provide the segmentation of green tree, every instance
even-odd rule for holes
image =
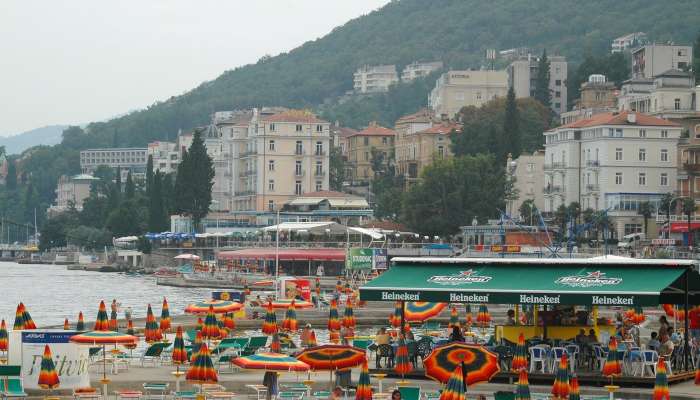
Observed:
[[[554,220],[559,228],[559,235],[562,240],[567,236],[567,230],[566,232],[567,225],[569,221],[569,210],[567,206],[561,203],[557,208],[554,213]]]
[[[108,230],[82,225],[80,225],[68,230],[66,235],[68,243],[77,246],[90,250],[98,250],[103,248],[112,244],[112,234]]]
[[[700,31],[697,35],[695,40],[693,44],[693,72],[696,82],[700,82]]]
[[[147,195],[150,195],[151,187],[153,183],[154,175],[153,161],[153,157],[150,153],[147,160],[146,173],[146,191]]]
[[[125,198],[130,199],[134,197],[136,189],[135,190],[135,185],[133,181],[131,171],[129,171],[127,177],[127,179],[125,185]]]
[[[651,203],[647,201],[639,204],[639,207],[637,211],[638,214],[643,217],[644,225],[644,232],[645,236],[648,235],[648,221],[652,216],[655,211]]]
[[[671,208],[673,207],[675,200],[672,193],[665,193],[662,197],[659,203],[660,209],[667,215],[665,220],[667,224],[666,238],[670,238],[670,220]]]
[[[339,147],[332,147],[330,151],[329,158],[329,185],[332,190],[339,191],[343,191],[343,183],[345,180],[345,162],[344,162],[341,150]]]
[[[7,174],[5,179],[5,183],[8,190],[13,190],[17,189],[17,172],[16,163],[14,159],[7,159]]]
[[[40,240],[39,247],[41,251],[44,251],[56,247],[63,247],[67,245],[67,232],[71,229],[79,225],[79,219],[77,213],[74,209],[69,209],[69,210],[59,214],[47,220],[43,225],[40,231]]]
[[[212,160],[208,155],[202,139],[200,131],[195,131],[192,143],[188,151],[183,154],[182,160],[178,166],[175,187],[175,202],[178,212],[183,215],[187,215],[192,217],[195,229],[198,229],[200,221],[208,213],[212,198],[211,193],[215,173]]]
[[[134,235],[136,236],[140,235],[146,230],[148,221],[147,212],[143,207],[139,207],[137,203],[133,200],[124,200],[116,209],[112,209],[109,213],[106,222],[106,228],[110,230],[115,237],[130,236]]]
[[[523,201],[518,210],[519,214],[521,218],[527,225],[532,226],[538,225],[538,210],[535,204],[533,199],[528,199]]]
[[[544,105],[549,109],[551,106],[551,93],[549,88],[550,78],[550,63],[547,57],[547,53],[545,48],[538,62],[538,67],[535,82],[534,98]]]
[[[162,193],[162,183],[163,175],[159,170],[154,175],[153,182],[149,199],[149,217],[148,230],[151,232],[161,232],[167,230],[167,220]]]
[[[693,246],[693,232],[691,228],[691,221],[696,209],[696,207],[694,199],[688,197],[684,197],[681,201],[681,207],[683,214],[687,217],[688,231],[688,246],[691,247]]]
[[[503,130],[501,148],[506,149],[505,153],[510,153],[514,159],[520,155],[521,149],[521,143],[520,132],[518,124],[519,120],[517,104],[513,87],[511,86],[508,91],[505,107],[505,114],[503,120]]]

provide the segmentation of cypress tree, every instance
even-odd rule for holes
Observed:
[[[146,173],[146,194],[150,196],[151,186],[153,183],[154,176],[153,161],[153,156],[149,155],[147,160]]]
[[[513,158],[517,158],[521,151],[521,135],[518,122],[519,117],[515,95],[513,87],[510,87],[507,96],[506,100],[503,130],[503,136],[505,139],[505,146],[507,149],[506,153],[511,153]]]
[[[154,175],[151,192],[149,198],[149,218],[148,229],[152,232],[160,232],[164,230],[166,225],[164,222],[165,217],[165,213],[163,208],[162,187],[161,183],[162,175],[158,170]]]
[[[132,177],[131,171],[129,171],[126,182],[125,187],[125,198],[127,199],[131,199],[134,197],[135,193],[135,186]]]
[[[549,89],[550,75],[550,63],[547,57],[546,48],[538,62],[538,68],[535,85],[535,99],[539,101],[548,108],[551,108],[551,94]]]
[[[182,162],[179,164],[175,187],[176,205],[179,212],[184,215],[188,215],[192,217],[195,230],[198,229],[201,219],[207,215],[212,199],[213,178],[215,173],[212,159],[208,156],[200,131],[195,131],[193,137],[193,141],[189,149],[183,156]]]

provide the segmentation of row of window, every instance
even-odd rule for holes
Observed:
[[[595,156],[594,160],[591,156],[591,150],[587,149],[584,153],[586,162],[599,162],[599,149],[595,149]],[[643,162],[647,162],[647,150],[644,148],[638,148],[638,161]],[[669,153],[668,149],[660,149],[659,158],[661,162],[669,162]],[[615,148],[615,161],[624,161],[624,148]],[[561,154],[561,163],[566,165],[566,152],[564,149]],[[550,161],[553,165],[555,162],[555,154],[550,152]]]
[[[315,155],[324,155],[324,147],[322,141],[317,141],[315,144]],[[303,154],[303,141],[295,141],[295,154]],[[268,150],[272,152],[276,151],[276,144],[275,140],[269,140],[268,145]]]
[[[303,186],[302,181],[297,180],[296,182],[295,180],[295,195],[299,195],[303,194]],[[271,178],[268,182],[268,192],[274,192],[275,190],[275,180]],[[315,191],[319,191],[323,190],[323,182],[321,181],[315,181]]]
[[[624,137],[622,128],[594,128],[583,130],[582,132],[581,139],[589,139],[605,137],[618,138]],[[573,131],[563,131],[550,135],[546,135],[545,140],[547,144],[574,139],[573,135]],[[639,128],[635,136],[641,138],[654,138],[657,136],[650,133],[649,137],[646,128]],[[663,129],[659,131],[658,138],[665,139],[669,138],[669,130]]]
[[[92,157],[103,157],[108,156],[106,157],[127,156],[138,156],[142,157],[146,156],[146,151],[81,151],[81,158]]]
[[[647,186],[647,173],[638,173],[637,184],[641,186]],[[661,173],[659,177],[659,186],[669,186],[668,174],[666,173]],[[615,175],[615,185],[623,185],[623,173],[618,171]]]
[[[323,161],[318,160],[320,161],[316,161],[315,167],[315,171],[316,175],[323,175]],[[295,174],[298,176],[302,175],[302,161],[295,161]],[[275,160],[268,160],[268,171],[275,172],[276,164]]]
[[[81,160],[81,164],[95,164],[116,163],[146,163],[146,158],[99,158],[95,159],[94,157],[90,159],[85,159]]]
[[[315,131],[319,133],[323,132],[324,128],[324,126],[318,123],[315,127]],[[302,132],[303,130],[303,125],[301,124],[296,124],[295,129],[296,132]],[[276,124],[272,123],[269,126],[269,131],[271,132],[275,132],[276,130]]]

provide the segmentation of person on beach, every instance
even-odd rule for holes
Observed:
[[[457,326],[453,326],[452,332],[449,337],[449,341],[451,342],[455,341],[460,342],[465,342],[465,339],[459,327]]]
[[[124,311],[125,318],[127,321],[131,320],[132,315],[132,311],[131,307],[126,307]]]
[[[343,394],[342,389],[340,386],[336,386],[331,393],[330,397],[328,398],[331,400],[341,400]]]
[[[307,323],[303,329],[300,335],[300,341],[303,347],[309,347],[309,344],[312,332],[312,325]]]
[[[392,392],[391,399],[392,400],[401,400],[401,392],[397,389],[396,389]]]

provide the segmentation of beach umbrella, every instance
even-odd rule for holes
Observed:
[[[450,318],[448,326],[449,329],[451,329],[455,326],[460,328],[460,325],[458,313],[457,308],[453,306],[451,309],[450,314]]]
[[[209,383],[216,383],[218,379],[217,373],[214,367],[209,350],[206,343],[202,343],[197,353],[194,357],[194,360],[186,375],[186,380],[191,382],[200,384]]]
[[[189,304],[185,309],[185,313],[196,314],[205,314],[209,312],[210,306],[215,314],[221,314],[239,311],[239,310],[243,308],[243,304],[237,302],[225,300],[208,300]]]
[[[273,309],[280,309],[287,310],[293,301],[296,309],[307,309],[314,308],[313,303],[309,301],[296,299],[276,299],[271,302]]]
[[[523,369],[527,369],[528,365],[527,356],[527,351],[524,336],[522,332],[519,335],[513,358],[511,365],[511,369],[513,372],[517,372]]]
[[[201,331],[203,339],[216,339],[220,338],[221,334],[218,324],[217,319],[212,306],[210,306],[210,309],[206,317]]]
[[[243,356],[232,359],[231,363],[241,368],[246,369],[274,371],[285,371],[304,372],[309,370],[309,365],[292,357],[283,354],[262,352],[247,356]]]
[[[134,331],[133,322],[130,318],[127,322],[127,329],[126,333],[130,335],[134,335],[135,334]]]
[[[5,320],[3,318],[0,322],[0,352],[7,352],[8,350],[8,333]]]
[[[461,365],[458,365],[453,371],[448,379],[447,383],[445,388],[440,395],[439,400],[465,400],[465,390],[464,373]]]
[[[395,357],[395,372],[401,375],[404,380],[406,375],[412,371],[412,365],[409,359],[408,349],[402,334],[398,341],[398,345]]]
[[[470,328],[473,323],[473,318],[472,314],[471,305],[470,304],[466,304],[465,306],[466,310],[466,321],[467,327],[469,327]]]
[[[250,296],[251,292],[251,290],[247,283],[244,286],[244,293],[246,296]]]
[[[78,320],[76,326],[76,330],[79,331],[85,331],[85,326],[84,319],[82,311],[80,311],[78,316]]]
[[[278,330],[276,319],[276,315],[273,309],[271,302],[269,302],[267,307],[266,312],[262,326],[262,331],[264,334],[271,335],[277,332]]]
[[[580,391],[578,379],[576,375],[575,375],[571,377],[570,384],[569,400],[580,400]]]
[[[102,346],[103,362],[103,375],[102,379],[103,385],[103,393],[108,393],[107,389],[106,370],[106,345],[109,344],[135,345],[138,341],[137,337],[105,329],[103,330],[95,330],[74,335],[70,337],[69,341],[74,343],[83,344],[94,346],[98,345]],[[105,318],[106,316],[106,310],[103,309]],[[104,302],[101,302],[102,309],[104,306]]]
[[[467,377],[466,381],[467,385],[470,385],[490,380],[495,374],[499,372],[498,357],[497,355],[489,351],[484,346],[466,344],[459,342],[452,342],[444,345],[436,347],[424,361],[425,373],[426,376],[442,383],[446,383],[449,379],[452,373],[457,367],[461,366]]]
[[[340,294],[342,292],[343,286],[341,280],[337,280],[335,287],[336,291],[336,292]]]
[[[343,318],[342,325],[347,328],[354,328],[356,325],[356,320],[354,315],[353,306],[352,302],[348,296],[347,302],[346,300],[346,305]]]
[[[361,365],[365,359],[365,350],[346,345],[323,345],[302,350],[295,358],[309,365],[310,369],[315,371],[324,370],[334,371],[340,369],[352,368]]]
[[[117,312],[115,309],[112,309],[110,316],[109,322],[109,326],[110,330],[115,331],[119,330],[118,329]]]
[[[553,399],[557,399],[564,400],[568,398],[570,391],[569,381],[568,366],[567,357],[566,353],[563,353],[560,360],[556,373],[555,378],[551,392]]]
[[[437,316],[447,307],[447,303],[423,302],[406,302],[405,304],[404,315],[405,321],[414,322],[422,322]]]
[[[516,387],[515,395],[514,400],[531,400],[528,378],[528,374],[526,369],[521,369],[519,373],[519,378]]]
[[[171,328],[171,319],[169,311],[169,306],[166,298],[164,297],[162,305],[161,315],[159,325],[160,330],[163,332],[168,332]]]
[[[635,310],[632,321],[634,324],[639,325],[645,321],[646,317],[643,310],[641,306],[635,306],[634,310]]]
[[[365,358],[364,362],[363,362],[356,389],[355,400],[372,400],[372,390],[369,373],[367,360]]]
[[[200,348],[203,343],[203,340],[201,331],[197,331],[194,342],[192,344],[191,348],[191,352],[190,363],[193,363],[198,352]]]
[[[278,333],[274,333],[272,336],[270,346],[269,345],[270,352],[275,353],[281,353],[281,343],[280,338]]]
[[[655,382],[652,398],[654,400],[670,400],[670,395],[668,381],[667,371],[664,357],[660,357],[657,364]]]
[[[180,364],[184,364],[188,362],[187,353],[184,342],[183,335],[182,327],[178,326],[175,337],[173,345],[172,356],[172,362],[179,367]]]
[[[296,332],[298,329],[298,325],[296,316],[295,305],[294,301],[292,301],[287,310],[285,314],[285,317],[283,321],[282,327],[285,331]]]
[[[23,303],[20,302],[17,307],[16,310],[15,318],[13,326],[13,330],[23,330],[24,328],[24,307]]]
[[[70,330],[70,325],[67,317],[66,319],[65,317],[64,322],[63,329],[66,330]]]
[[[223,315],[223,323],[225,328],[232,331],[236,328],[235,321],[232,313],[227,313]]]
[[[489,325],[491,321],[491,316],[486,305],[482,303],[479,307],[479,311],[477,317],[477,322],[478,322],[480,326],[485,327]]]
[[[105,304],[103,300],[100,303],[97,316],[93,330],[94,331],[106,331],[110,330],[109,325],[108,317]]]
[[[307,344],[307,347],[314,347],[318,345],[316,336],[315,331],[311,331]]]
[[[151,343],[163,340],[162,333],[159,328],[154,315],[150,304],[148,304],[147,311],[146,321],[144,333],[145,339],[147,343]]]
[[[48,345],[45,345],[43,355],[41,361],[41,367],[39,376],[38,381],[38,386],[43,389],[48,390],[58,388],[59,384],[59,379],[51,353],[51,351]]]
[[[195,329],[198,331],[201,331],[202,327],[203,327],[204,323],[203,319],[200,317],[198,317],[197,322]]]
[[[621,367],[620,361],[618,359],[617,345],[617,341],[614,337],[610,338],[608,349],[609,348],[606,360],[603,366],[602,373],[603,376],[610,378],[612,383],[613,378],[620,376],[622,372]]]
[[[34,322],[31,316],[24,305],[23,306],[23,314],[24,328],[22,329],[28,330],[32,330],[37,329],[37,327]]]
[[[700,368],[698,368],[695,373],[695,379],[694,381],[695,385],[700,385]],[[3,328],[0,328],[0,351],[2,351],[2,338],[1,329]],[[3,321],[3,326],[4,324],[4,319]]]
[[[341,326],[341,321],[340,323],[339,316],[337,306],[337,300],[333,299],[330,304],[328,324],[327,325],[328,330],[332,331],[336,331],[340,330]]]
[[[329,331],[329,342],[332,344],[340,344],[341,340],[339,331]]]
[[[402,303],[397,301],[395,304],[394,310],[390,316],[389,319],[390,325],[394,328],[400,328],[401,326],[401,321]]]

